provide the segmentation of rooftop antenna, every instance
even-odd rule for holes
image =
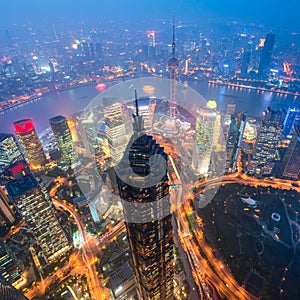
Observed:
[[[135,99],[136,113],[137,118],[139,115],[138,104],[137,91],[135,88]]]

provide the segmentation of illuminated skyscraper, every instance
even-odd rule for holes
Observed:
[[[260,60],[259,69],[259,75],[261,76],[265,75],[268,70],[270,67],[272,55],[275,39],[275,35],[271,33],[267,35],[265,40],[263,49]]]
[[[300,109],[298,108],[288,108],[288,109],[283,125],[283,131],[282,133],[284,137],[291,135],[293,131],[295,123],[300,120]]]
[[[15,135],[10,134],[0,133],[0,172],[14,163],[21,160],[24,160],[24,157],[16,140],[14,136]]]
[[[215,111],[215,107],[213,101],[208,101],[208,107],[202,108],[197,109],[196,123],[195,132],[195,149],[193,157],[193,169],[197,175],[207,175],[208,173],[211,157],[212,152],[217,148],[221,130],[221,115]]]
[[[234,173],[236,170],[238,158],[239,153],[242,140],[246,123],[246,117],[247,117],[246,113],[241,113],[237,115],[232,115],[227,139],[226,144],[226,159],[225,172],[228,173]]]
[[[170,95],[169,97],[171,101],[170,106],[170,117],[173,119],[177,118],[176,117],[176,102],[175,104],[176,98],[176,90],[177,86],[176,82],[178,70],[178,60],[176,57],[175,53],[176,49],[175,38],[175,29],[174,18],[173,20],[173,32],[172,51],[172,56],[168,63],[168,68],[170,75]]]
[[[117,164],[121,159],[125,150],[128,141],[126,132],[125,123],[122,113],[121,105],[119,99],[113,98],[103,98],[104,109],[105,125],[105,129],[113,164]]]
[[[3,241],[1,239],[0,241],[0,275],[4,277],[9,283],[13,284],[17,282],[17,281],[21,279],[22,272],[10,255]]]
[[[7,300],[28,300],[25,296],[10,284],[4,277],[0,275],[0,299]]]
[[[44,151],[41,143],[35,130],[32,120],[28,119],[25,119],[14,122],[14,126],[16,134],[24,151],[26,157],[31,167],[40,167],[46,163],[46,159]]]
[[[226,114],[231,116],[232,115],[236,114],[235,113],[236,107],[236,102],[234,101],[230,101],[229,103],[228,101],[227,107]]]
[[[40,254],[44,257],[45,261],[49,262],[53,261],[66,252],[69,248],[68,241],[59,223],[55,216],[53,206],[50,202],[50,198],[46,191],[40,186],[34,175],[30,173],[22,177],[20,177],[6,184],[6,188],[10,199],[14,204],[21,216],[25,221],[28,228],[35,237],[41,250]]]
[[[297,126],[293,135],[293,137],[287,149],[280,166],[282,177],[289,179],[296,180],[298,180],[300,176],[300,126]]]
[[[279,142],[281,141],[282,132],[284,115],[282,111],[274,111],[269,108],[265,111],[259,128],[253,154],[248,165],[247,170],[249,174],[259,176],[271,175],[274,165],[274,160]]]
[[[2,189],[0,187],[0,225],[1,223],[4,225],[10,225],[14,223],[15,222],[15,218],[14,213],[12,209],[9,205],[9,200],[8,198]]]
[[[145,134],[143,126],[143,118],[139,115],[138,108],[134,119],[134,133],[130,141],[125,155],[119,164],[116,172],[120,196],[123,200],[123,206],[128,239],[132,257],[139,299],[142,300],[163,300],[173,299],[173,240],[172,217],[170,206],[168,178],[167,173],[167,168],[156,158],[159,156],[167,163],[167,156],[162,147],[158,145],[152,136]],[[157,176],[159,181],[152,184],[148,182],[150,173],[152,178]],[[138,186],[131,185],[122,180],[126,179],[135,180]],[[153,164],[150,169],[150,158]],[[142,187],[145,183],[147,187]]]
[[[67,119],[63,116],[55,116],[49,120],[50,124],[59,148],[60,148],[63,160],[65,162],[69,164],[75,163],[78,159],[78,155],[76,151],[70,130],[68,124]]]

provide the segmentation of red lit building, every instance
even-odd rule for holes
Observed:
[[[26,157],[31,167],[40,167],[46,163],[46,157],[41,143],[35,130],[33,123],[31,119],[25,119],[14,122],[14,126],[16,134],[24,151]]]

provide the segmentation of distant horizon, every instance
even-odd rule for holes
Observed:
[[[134,24],[143,21],[156,21],[163,18],[171,19],[174,12],[177,20],[181,20],[185,23],[189,21],[202,23],[211,22],[231,22],[236,21],[243,24],[250,24],[263,25],[267,27],[281,27],[285,29],[296,30],[300,29],[300,25],[298,21],[298,12],[300,9],[300,3],[295,0],[289,0],[284,3],[278,0],[272,1],[260,1],[256,0],[250,1],[246,4],[237,0],[224,1],[220,0],[210,1],[185,0],[163,1],[153,0],[150,4],[135,0],[129,0],[125,2],[118,0],[113,0],[100,3],[95,0],[75,0],[77,1],[65,0],[61,1],[55,0],[47,0],[43,1],[33,0],[14,0],[1,3],[0,22],[0,28],[14,24],[34,23],[53,24],[59,23],[63,20],[72,22],[89,21],[93,23],[112,20],[115,22],[124,21]]]

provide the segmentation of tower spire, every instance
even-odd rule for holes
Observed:
[[[137,118],[139,115],[138,102],[137,91],[135,88],[135,99],[136,113]]]
[[[172,25],[173,29],[173,33],[172,48],[172,58],[175,58],[175,52],[176,48],[175,39],[175,16],[173,13],[173,27]]]

